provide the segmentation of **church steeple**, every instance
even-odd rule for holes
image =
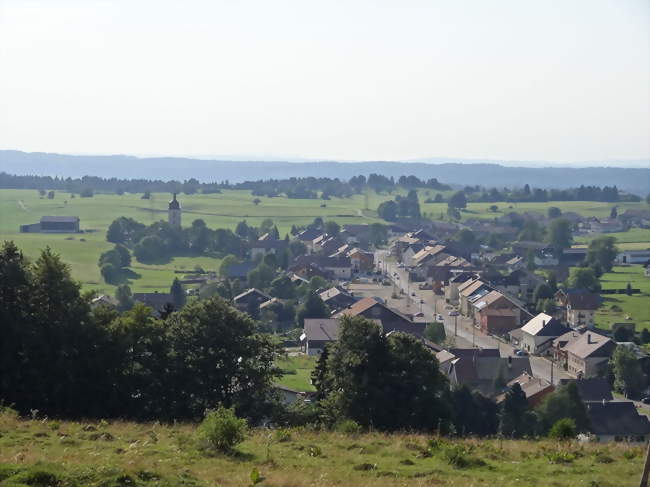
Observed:
[[[168,222],[170,226],[177,228],[181,228],[181,207],[176,197],[176,193],[173,193],[173,199],[169,202],[168,209]]]

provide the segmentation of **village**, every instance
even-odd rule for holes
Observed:
[[[329,343],[337,341],[341,317],[361,316],[379,323],[385,334],[401,332],[416,336],[437,359],[452,387],[465,386],[500,404],[507,390],[516,383],[522,388],[532,409],[557,388],[574,380],[591,422],[590,434],[600,441],[645,441],[650,438],[648,373],[650,357],[635,334],[634,323],[619,323],[610,330],[598,329],[593,318],[604,299],[598,291],[566,287],[550,281],[538,270],[551,268],[562,272],[586,258],[587,247],[565,249],[559,256],[546,243],[514,241],[509,251],[494,252],[488,249],[471,252],[451,236],[460,230],[450,224],[410,230],[399,224],[388,226],[384,245],[371,245],[371,224],[328,226],[336,234],[328,234],[322,221],[296,233],[290,241],[266,233],[248,244],[248,260],[223,269],[222,278],[246,283],[259,262],[272,261],[294,241],[304,251],[273,279],[274,287],[249,287],[232,296],[231,303],[284,337],[287,354],[294,356],[318,357]],[[285,288],[310,287],[321,305],[303,304],[299,336],[282,325],[283,301],[296,295]],[[650,250],[626,250],[615,255],[617,265],[644,266],[646,277],[650,271]],[[627,368],[641,375],[626,382],[613,372],[612,361],[617,349],[624,349],[635,363]],[[170,293],[137,293],[132,296],[161,315],[174,299]],[[277,384],[288,403],[311,400],[311,392]],[[169,223],[180,226],[180,207],[174,198],[170,204]],[[633,215],[644,226],[649,214]],[[101,295],[95,303],[112,303],[111,298]],[[636,381],[636,387],[627,391],[625,384]],[[282,281],[285,290],[278,293],[278,281]],[[507,228],[499,227],[491,231],[506,232]],[[188,283],[202,282],[201,277]]]

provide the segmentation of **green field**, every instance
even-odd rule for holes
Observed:
[[[650,229],[644,228],[632,228],[626,232],[618,232],[599,235],[580,236],[574,239],[578,243],[587,243],[592,239],[598,236],[610,236],[616,238],[618,246],[625,249],[633,249],[624,244],[639,244],[639,248],[644,249],[650,247]]]
[[[167,218],[166,210],[170,195],[155,192],[150,200],[142,200],[140,194],[98,194],[90,198],[71,197],[69,193],[57,192],[53,200],[41,198],[36,190],[0,190],[0,240],[14,240],[28,257],[35,258],[41,249],[48,245],[70,264],[74,277],[80,280],[85,288],[112,293],[115,287],[102,282],[97,263],[100,254],[112,247],[105,239],[106,230],[112,221],[122,215],[147,224]],[[183,224],[188,226],[194,219],[202,218],[210,228],[234,228],[238,222],[245,219],[252,225],[259,225],[265,218],[271,218],[277,225],[281,235],[288,233],[292,225],[308,225],[316,217],[336,220],[339,224],[378,222],[376,208],[382,202],[396,195],[370,193],[349,198],[333,198],[327,201],[318,199],[306,200],[259,197],[261,204],[255,205],[249,190],[225,190],[222,194],[202,195],[180,195],[179,199],[183,208]],[[133,269],[140,277],[131,281],[132,291],[137,292],[168,290],[176,270],[190,270],[199,265],[209,271],[219,267],[219,259],[208,257],[178,257],[163,265],[146,265],[135,262]],[[608,216],[613,204],[592,202],[554,202],[550,203],[496,203],[500,210],[496,213],[489,212],[490,203],[470,203],[461,218],[493,218],[509,211],[546,213],[548,206],[556,206],[565,211],[575,211],[587,216]],[[21,224],[36,223],[44,215],[80,217],[83,234],[21,234],[18,229]],[[617,236],[623,249],[629,245],[642,248],[650,246],[650,230],[635,229]],[[422,212],[434,219],[446,213],[446,203],[430,204],[421,203]],[[620,212],[628,208],[646,207],[644,203],[617,203]],[[430,190],[420,190],[420,202],[438,193]]]
[[[116,487],[239,487],[251,485],[251,473],[255,468],[264,478],[259,487],[351,487],[371,485],[381,487],[414,486],[602,486],[613,487],[638,485],[644,457],[643,446],[624,444],[579,444],[575,442],[460,439],[430,442],[434,435],[401,433],[392,435],[379,433],[349,434],[288,429],[281,435],[270,429],[252,429],[233,455],[207,455],[197,450],[195,426],[190,424],[165,425],[158,423],[96,422],[88,423],[47,420],[19,420],[7,414],[0,414],[0,486]]]
[[[311,382],[311,374],[316,363],[317,358],[313,356],[299,355],[284,358],[278,361],[277,365],[285,372],[277,382],[282,385],[289,388],[300,391],[316,391]]]
[[[612,272],[604,274],[601,279],[602,289],[625,289],[628,282],[635,288],[641,289],[641,294],[636,294],[629,296],[627,294],[603,295],[604,300],[603,304],[596,314],[595,320],[597,326],[606,329],[610,329],[613,323],[629,321],[636,323],[636,330],[639,331],[644,328],[650,329],[650,277],[645,277],[643,267],[639,265],[615,266]],[[618,306],[623,311],[612,310],[612,306]]]
[[[35,190],[1,190],[0,195],[0,240],[14,240],[27,256],[33,258],[48,245],[62,256],[63,260],[70,264],[74,276],[81,281],[85,289],[94,289],[113,293],[114,287],[102,281],[97,263],[100,254],[113,246],[105,240],[106,230],[112,221],[121,216],[131,217],[145,224],[167,218],[167,203],[170,198],[167,194],[154,193],[151,200],[142,200],[139,195],[98,194],[91,198],[70,198],[70,194],[57,192],[54,200],[42,199]],[[340,223],[359,223],[379,221],[373,211],[363,212],[364,197],[360,195],[349,199],[334,199],[327,201],[259,197],[263,201],[257,206],[252,203],[253,197],[246,191],[225,190],[223,194],[207,195],[183,195],[179,197],[183,208],[183,225],[190,225],[193,220],[202,218],[210,228],[235,228],[237,223],[244,219],[257,226],[266,218],[272,218],[283,236],[293,225],[306,225],[318,216],[327,219],[335,219]],[[146,265],[135,262],[132,270],[141,276],[131,282],[133,292],[168,291],[175,270],[192,270],[197,264],[208,270],[216,270],[221,260],[208,257],[178,257],[163,265]],[[82,234],[21,234],[18,229],[21,224],[36,223],[43,215],[62,216],[80,216]],[[327,207],[320,207],[325,202]]]

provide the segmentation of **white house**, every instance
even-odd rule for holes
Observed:
[[[560,321],[544,313],[540,313],[527,322],[521,329],[522,335],[521,340],[522,348],[532,354],[541,354],[551,348],[554,339],[571,330],[560,323]]]

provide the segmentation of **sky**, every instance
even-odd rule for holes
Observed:
[[[177,0],[0,0],[0,149],[69,153],[331,159],[336,160],[406,160],[435,157],[574,162],[637,159],[650,159],[650,3],[646,0],[465,0],[389,1]]]

